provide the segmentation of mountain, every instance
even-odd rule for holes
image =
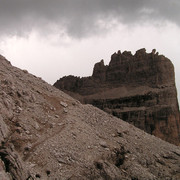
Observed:
[[[39,179],[48,180],[117,180],[121,179],[128,180],[147,180],[172,179],[176,180],[180,179],[180,147],[173,145],[147,133],[129,124],[90,105],[83,105],[78,101],[47,83],[40,78],[36,77],[25,70],[21,70],[13,66],[2,56],[0,56],[0,180],[37,180]]]
[[[103,60],[95,64],[92,76],[80,78],[81,77],[68,76],[61,78],[53,85],[75,98],[86,104],[91,104],[125,121],[130,123],[143,130],[164,140],[177,145],[180,145],[180,116],[175,83],[174,67],[171,61],[163,55],[159,55],[154,48],[151,53],[146,53],[146,49],[137,50],[134,56],[129,50],[122,53],[119,51],[111,56],[110,64],[105,66]]]

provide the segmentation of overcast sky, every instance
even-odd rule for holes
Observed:
[[[119,50],[129,50],[133,53],[140,48],[146,48],[147,52],[151,52],[154,48],[161,54],[163,54],[173,62],[176,72],[176,82],[179,94],[180,94],[180,40],[180,0],[0,0],[0,54],[4,55],[14,65],[20,68],[25,69],[34,74],[41,77],[48,82],[52,84],[62,76],[71,74],[79,76],[87,76],[91,75],[94,64],[104,58],[106,64],[109,63],[111,54]]]

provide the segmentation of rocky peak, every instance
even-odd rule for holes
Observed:
[[[121,54],[127,57],[132,57],[133,56],[131,52],[132,51],[125,51]]]
[[[128,51],[114,53],[111,57],[109,65],[105,66],[103,60],[94,66],[93,76],[77,80],[82,85],[75,89],[77,90],[70,92],[68,86],[59,87],[66,82],[66,78],[62,80],[58,80],[55,84],[56,87],[67,92],[80,100],[84,103],[90,103],[99,108],[124,120],[129,122],[151,134],[153,134],[169,142],[176,144],[180,144],[180,125],[179,112],[175,82],[174,68],[172,62],[164,56],[157,53],[154,48],[151,53],[146,53],[146,48],[141,49],[136,51],[135,55]],[[73,84],[69,80],[67,82]]]
[[[135,54],[135,57],[139,58],[143,58],[146,54],[146,49],[144,48],[137,50]]]
[[[102,82],[104,82],[106,78],[106,70],[107,68],[104,64],[104,60],[101,60],[101,61],[95,64],[94,67],[92,77],[98,79]]]
[[[152,54],[155,54],[156,53],[156,49],[153,49],[152,52]]]

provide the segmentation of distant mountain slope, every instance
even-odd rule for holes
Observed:
[[[146,53],[146,49],[140,49],[133,55],[128,51],[115,53],[111,56],[111,60],[108,66],[105,66],[103,60],[95,64],[92,76],[90,77],[85,77],[81,78],[72,76],[67,76],[59,79],[54,85],[56,87],[77,99],[86,104],[91,104],[132,124],[139,128],[164,140],[177,145],[180,145],[180,123],[179,108],[177,98],[177,93],[175,83],[174,67],[170,60],[164,56],[157,53],[155,49],[150,53]]]
[[[174,145],[168,143],[148,134],[141,130],[90,105],[83,105],[69,96],[36,77],[23,70],[13,67],[4,57],[0,56],[0,179],[5,180],[35,180],[39,179],[48,180],[96,180],[117,180],[121,179],[130,180],[141,180],[172,179],[176,180],[180,179],[180,148]]]

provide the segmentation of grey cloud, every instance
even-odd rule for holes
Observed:
[[[170,1],[168,0],[0,0],[0,33],[6,35],[15,35],[15,34],[20,36],[28,34],[31,30],[35,29],[40,31],[41,33],[45,33],[53,30],[54,25],[60,32],[63,27],[70,36],[79,37],[83,37],[91,34],[100,32],[104,32],[109,29],[106,29],[98,23],[98,20],[101,20],[107,23],[111,23],[114,19],[118,22],[120,22],[126,25],[136,24],[142,22],[148,22],[152,23],[155,21],[170,21],[180,26],[180,0],[174,0]]]

